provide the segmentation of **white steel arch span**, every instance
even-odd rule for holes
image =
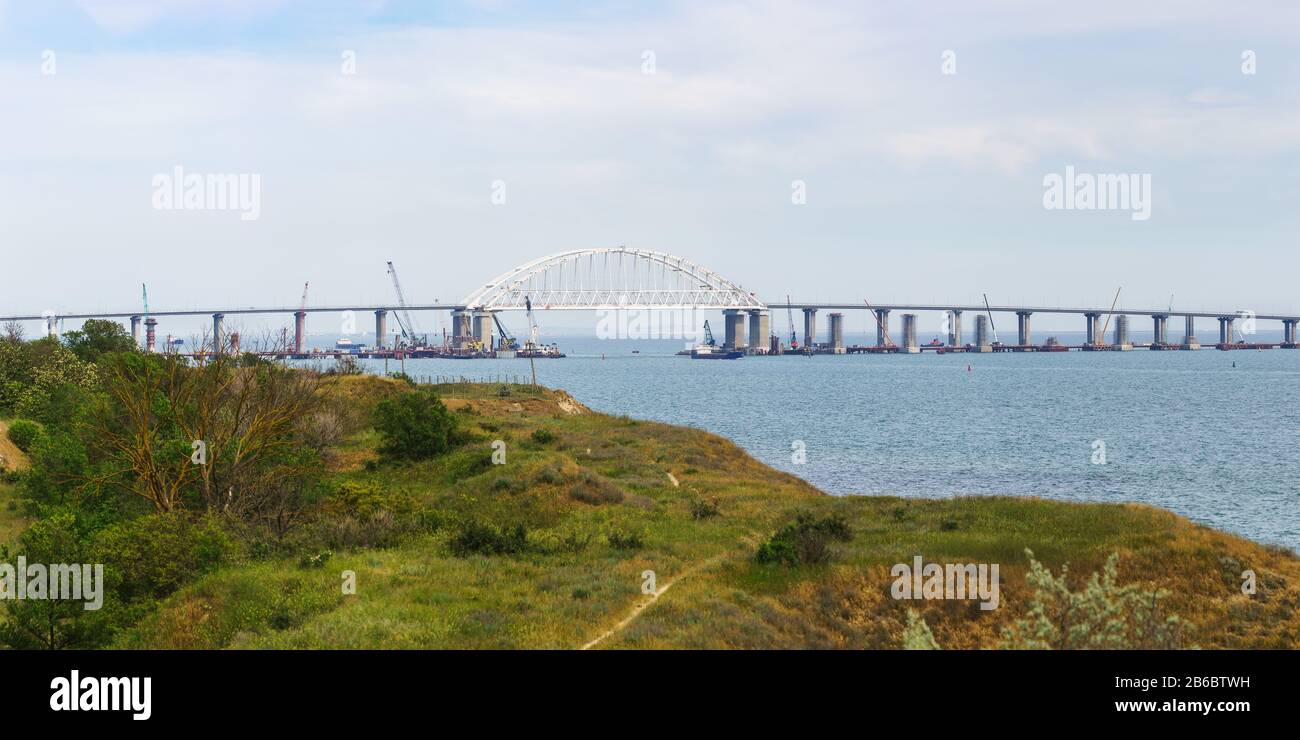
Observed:
[[[751,293],[713,271],[680,257],[657,251],[616,247],[565,251],[530,261],[499,276],[465,298],[460,304],[467,310],[501,310],[526,308],[526,297],[539,309],[580,310],[634,308],[767,309],[766,305]]]

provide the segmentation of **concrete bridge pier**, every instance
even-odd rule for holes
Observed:
[[[844,314],[839,312],[829,313],[829,343],[832,353],[837,354],[842,354],[845,352],[844,343]]]
[[[1018,344],[1022,349],[1032,345],[1031,320],[1032,312],[1028,311],[1017,311],[1018,323]]]
[[[157,320],[149,316],[144,322],[146,329],[145,334],[146,338],[145,349],[147,353],[154,353],[156,350],[156,330]]]
[[[1294,319],[1283,319],[1283,339],[1282,346],[1289,348],[1295,348],[1297,345],[1297,324],[1300,320]]]
[[[748,315],[748,353],[753,354],[767,354],[770,334],[769,312],[752,309],[747,311]]]
[[[382,309],[374,310],[375,318],[375,334],[374,349],[382,349],[387,347],[386,330],[386,321],[387,311]]]
[[[1094,347],[1100,345],[1103,339],[1100,334],[1099,321],[1101,314],[1097,312],[1085,312],[1086,326],[1086,338],[1085,343],[1087,346]]]
[[[295,322],[294,341],[293,353],[297,354],[303,354],[305,345],[305,332],[306,312],[301,310],[294,313]]]
[[[742,311],[738,309],[723,309],[724,327],[724,349],[742,349],[746,347],[744,335],[744,325],[745,317]]]
[[[916,314],[908,313],[902,314],[903,352],[910,353],[919,353],[920,351],[918,344],[916,328]]]
[[[212,339],[213,355],[221,355],[223,352],[223,344],[225,339],[224,320],[224,314],[216,312],[213,316],[213,334]]]
[[[1167,343],[1167,322],[1168,316],[1163,314],[1156,314],[1152,316],[1153,322],[1153,336],[1152,349],[1162,349]]]
[[[960,347],[962,342],[961,321],[962,310],[953,309],[949,311],[948,344],[951,347]]]
[[[873,309],[875,315],[877,326],[877,338],[876,347],[892,346],[892,342],[887,335],[888,331],[889,315],[890,309]]]
[[[1128,322],[1128,315],[1117,315],[1115,318],[1114,341],[1114,349],[1121,351],[1129,351],[1133,348],[1129,339]]]
[[[1185,319],[1185,333],[1182,345],[1182,349],[1187,350],[1198,350],[1201,346],[1195,334],[1195,320],[1193,316],[1187,316]]]
[[[131,334],[134,346],[138,351],[141,347],[141,316],[136,315],[130,317]]]
[[[451,312],[451,325],[452,347],[457,349],[461,348],[469,341],[473,339],[472,316],[468,312],[456,310]]]
[[[1234,316],[1220,316],[1218,319],[1220,325],[1219,330],[1219,344],[1224,345],[1233,343],[1234,339]]]
[[[804,347],[811,350],[814,346],[816,341],[816,309],[806,308],[803,309],[804,319]]]
[[[974,351],[982,353],[992,352],[992,347],[989,336],[989,324],[988,317],[983,314],[976,315],[975,332],[975,342]]]
[[[472,316],[472,325],[473,339],[480,343],[481,347],[484,351],[490,351],[493,346],[493,321],[490,313],[485,311],[475,311]]]

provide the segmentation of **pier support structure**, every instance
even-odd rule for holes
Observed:
[[[877,325],[877,336],[876,347],[882,347],[889,346],[893,343],[888,336],[889,309],[873,309]]]
[[[138,350],[141,348],[141,316],[130,316],[130,330],[134,347]]]
[[[906,353],[920,353],[917,339],[916,324],[917,314],[906,313],[901,315],[902,321],[902,351]]]
[[[223,351],[223,344],[225,339],[224,320],[224,314],[220,313],[214,313],[213,317],[212,355],[221,355]]]
[[[145,334],[146,338],[145,348],[146,352],[151,353],[156,352],[156,330],[157,320],[152,317],[148,317],[144,322],[146,329]]]
[[[1132,345],[1129,339],[1128,322],[1128,316],[1121,314],[1114,317],[1115,323],[1113,349],[1121,351],[1127,351],[1132,350]]]
[[[1167,345],[1167,325],[1168,315],[1162,314],[1155,314],[1152,316],[1153,322],[1153,336],[1152,349],[1160,349]]]
[[[835,312],[829,314],[828,343],[832,353],[837,354],[842,354],[845,352],[844,343],[844,313]]]
[[[948,337],[948,345],[955,348],[961,346],[962,339],[961,324],[961,320],[962,310],[952,309],[947,313],[949,314]]]
[[[1234,316],[1218,316],[1219,326],[1219,345],[1233,344],[1234,340]]]
[[[724,349],[744,349],[746,345],[744,330],[745,315],[740,309],[724,309],[723,313],[724,325]]]
[[[1185,350],[1198,350],[1201,346],[1195,334],[1195,320],[1193,316],[1187,316],[1185,319],[1185,332],[1181,348]]]
[[[1084,314],[1086,321],[1086,337],[1085,344],[1090,347],[1094,347],[1100,345],[1104,338],[1100,336],[1100,332],[1099,321],[1101,314],[1097,312],[1087,312]]]
[[[473,338],[472,321],[472,315],[465,312],[454,312],[452,322],[458,342],[456,346],[463,346],[466,340]]]
[[[294,313],[295,322],[293,354],[303,354],[305,346],[305,334],[306,312],[301,310]]]
[[[748,315],[748,353],[753,354],[765,354],[768,350],[770,331],[770,317],[767,311],[752,309],[747,311]]]
[[[1017,311],[1018,323],[1018,344],[1022,349],[1032,345],[1031,322],[1032,311]]]
[[[472,316],[472,325],[473,339],[479,343],[483,351],[491,351],[493,348],[493,320],[491,314],[485,311],[475,311]]]
[[[989,337],[989,324],[988,317],[983,314],[976,315],[975,330],[975,340],[974,351],[982,353],[992,352],[992,347]]]
[[[58,318],[53,315],[48,315],[46,318],[46,336],[51,337],[58,338],[59,336]]]
[[[386,323],[387,311],[382,309],[378,309],[374,311],[375,319],[375,340],[373,345],[375,349],[383,349],[387,347],[386,328]]]
[[[1288,348],[1293,348],[1297,347],[1297,324],[1300,320],[1294,319],[1283,319],[1283,337],[1282,346]]]
[[[804,348],[810,350],[815,347],[816,339],[816,309],[803,308],[804,320]]]

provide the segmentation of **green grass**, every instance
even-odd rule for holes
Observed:
[[[1099,568],[1111,552],[1121,553],[1121,577],[1170,590],[1169,607],[1198,627],[1193,641],[1201,647],[1296,647],[1299,628],[1300,563],[1293,554],[1197,526],[1167,512],[1139,505],[1078,504],[1025,498],[977,497],[936,500],[826,496],[798,478],[761,465],[730,442],[701,431],[586,412],[565,394],[520,386],[463,384],[440,391],[473,440],[448,456],[418,464],[383,464],[367,469],[378,441],[373,432],[360,433],[341,446],[330,470],[334,480],[376,485],[438,512],[447,526],[431,534],[413,535],[395,547],[337,552],[321,569],[302,569],[295,558],[230,566],[178,592],[116,644],[125,647],[264,648],[573,648],[609,630],[643,601],[642,572],[652,569],[660,587],[680,576],[670,591],[600,647],[845,647],[898,647],[907,608],[918,604],[944,647],[995,646],[1001,628],[1026,611],[1027,547],[1054,570],[1067,563],[1079,578]],[[966,602],[898,602],[889,597],[889,567],[920,553],[928,562],[1000,563],[1004,608],[986,613]],[[827,565],[793,567],[757,564],[751,557],[756,547],[800,509],[844,515],[855,533]],[[454,557],[446,545],[456,522],[471,520],[528,528],[528,551],[513,555]],[[1262,594],[1253,598],[1241,595],[1237,571],[1244,566],[1259,572]],[[703,497],[718,500],[721,516],[696,521],[689,501]],[[607,542],[610,531],[640,533],[642,546],[619,550]],[[378,379],[357,379],[348,392],[373,399]],[[506,441],[507,464],[492,465],[492,441]],[[342,571],[356,572],[357,594],[341,594]]]

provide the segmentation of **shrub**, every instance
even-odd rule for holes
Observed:
[[[638,532],[626,529],[616,528],[612,528],[606,532],[606,539],[610,546],[614,547],[615,549],[626,550],[638,549],[644,546],[644,540],[642,534]]]
[[[468,521],[462,524],[449,543],[452,554],[458,557],[464,557],[474,554],[492,555],[501,554],[513,554],[521,552],[526,548],[527,534],[523,525],[517,524],[512,527],[499,527],[475,521]]]
[[[1030,561],[1030,571],[1025,580],[1034,590],[1028,617],[1018,620],[1004,631],[1003,648],[1027,649],[1105,649],[1166,650],[1183,648],[1184,623],[1176,616],[1166,616],[1159,605],[1168,592],[1144,590],[1139,584],[1117,585],[1118,553],[1113,553],[1107,560],[1101,573],[1094,572],[1082,591],[1071,591],[1068,584],[1068,566],[1063,566],[1060,577],[1034,559],[1032,551],[1025,549]]]
[[[936,650],[940,649],[928,625],[924,619],[918,616],[914,610],[909,609],[907,615],[907,625],[903,637],[903,650]]]
[[[456,421],[433,391],[427,388],[420,388],[377,403],[375,426],[381,437],[380,453],[388,457],[415,460],[424,459],[448,452],[456,440]]]
[[[612,483],[585,470],[583,476],[570,489],[568,496],[575,500],[591,505],[599,505],[611,503],[621,503],[624,499],[624,492]]]
[[[794,521],[785,525],[767,542],[761,545],[754,558],[761,563],[775,563],[787,565],[824,563],[830,559],[830,545],[832,541],[849,541],[852,537],[852,532],[842,515],[833,514],[818,520],[809,512],[798,512]]]
[[[187,583],[233,559],[236,555],[234,542],[215,517],[206,517],[193,521],[183,513],[148,514],[111,525],[98,533],[93,544],[96,561],[104,563],[110,579],[118,584],[116,589],[124,600],[163,598]]]
[[[553,485],[560,483],[563,479],[562,473],[554,467],[548,466],[539,471],[534,478],[535,483]]]
[[[31,452],[38,440],[44,436],[44,427],[37,422],[25,419],[17,419],[9,426],[8,433],[9,438],[17,448],[26,453]]]
[[[333,553],[329,551],[325,551],[317,554],[304,554],[299,561],[299,567],[306,569],[316,569],[323,568],[329,559],[332,557]]]
[[[545,427],[540,427],[531,433],[531,439],[538,444],[549,444],[555,440],[555,434],[549,429]]]
[[[701,520],[719,516],[720,512],[719,506],[716,498],[708,499],[692,499],[689,505],[692,517],[697,520]]]

